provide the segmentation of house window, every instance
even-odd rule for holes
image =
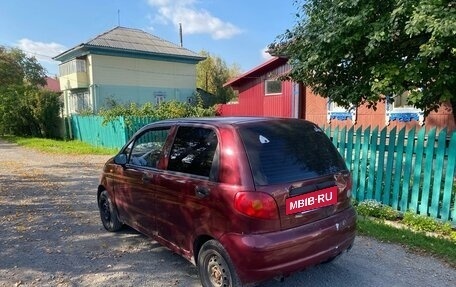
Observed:
[[[86,68],[86,61],[82,59],[77,59],[69,62],[64,63],[60,65],[59,66],[59,72],[60,76],[64,76],[76,73],[84,73],[87,71]]]
[[[161,95],[160,96],[156,96],[156,105],[158,105],[164,102],[165,100],[165,96]]]
[[[266,80],[265,83],[265,94],[268,95],[274,95],[281,94],[282,92],[282,82],[278,80]]]
[[[77,92],[72,92],[69,94],[68,103],[69,107],[68,108],[69,113],[73,114],[76,113],[90,112],[93,109],[90,95],[89,91],[79,91]]]
[[[386,115],[385,122],[387,126],[392,121],[406,122],[418,121],[420,125],[424,125],[424,114],[422,110],[418,109],[413,106],[408,104],[408,100],[407,99],[410,93],[411,92],[406,92],[400,95],[391,96],[387,97],[386,102]]]
[[[329,100],[327,106],[327,120],[328,124],[330,124],[332,120],[338,120],[340,121],[351,120],[354,125],[356,122],[356,109],[354,106],[348,109],[344,107],[340,106],[335,102]]]
[[[407,101],[408,95],[408,93],[403,93],[402,95],[393,97],[394,101],[393,105],[393,109],[416,109],[412,106],[414,105],[408,105]]]

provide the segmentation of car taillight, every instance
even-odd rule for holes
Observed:
[[[278,209],[274,198],[267,194],[259,192],[239,192],[235,195],[234,204],[235,208],[240,212],[251,217],[259,218],[264,219],[278,219]]]
[[[334,175],[335,181],[337,186],[339,190],[339,192],[346,190],[346,194],[347,198],[350,198],[351,196],[352,181],[351,174],[347,172],[348,173],[338,173]]]

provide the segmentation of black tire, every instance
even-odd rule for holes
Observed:
[[[331,257],[321,263],[322,264],[329,264],[333,262],[337,259],[343,254],[341,253],[338,254],[338,255]]]
[[[229,256],[221,244],[215,240],[210,240],[203,244],[198,255],[198,261],[197,265],[201,282],[204,287],[241,287],[242,285],[239,279]]]
[[[106,190],[102,191],[99,197],[98,204],[101,220],[105,229],[111,232],[113,232],[117,231],[121,229],[123,225],[120,221],[118,217],[117,211],[112,203]]]

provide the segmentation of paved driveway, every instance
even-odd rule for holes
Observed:
[[[108,233],[101,227],[96,202],[96,190],[99,173],[106,156],[65,156],[45,154],[0,141],[0,286],[200,286],[196,268],[184,259],[128,228],[119,233]],[[351,286],[456,286],[456,270],[433,258],[410,253],[399,246],[383,243],[364,237],[358,237],[352,250],[332,263],[315,267],[285,279],[284,283],[270,281],[260,285],[268,287],[285,286]]]

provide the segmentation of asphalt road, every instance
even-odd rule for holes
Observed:
[[[184,259],[131,229],[126,228],[118,233],[108,233],[102,228],[96,204],[96,189],[101,168],[107,156],[64,156],[45,154],[0,141],[0,286],[193,286],[200,286],[196,268]],[[269,281],[260,285],[267,287],[287,286],[351,286],[456,286],[456,270],[436,259],[410,252],[400,246],[381,242],[365,237],[358,237],[352,250],[331,263],[314,267],[286,278],[284,282]]]

